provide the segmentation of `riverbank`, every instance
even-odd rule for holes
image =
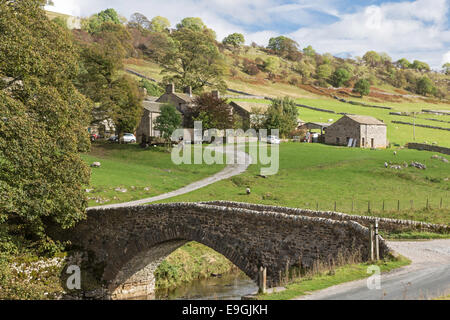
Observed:
[[[196,280],[219,276],[234,272],[240,272],[240,270],[221,254],[197,242],[189,242],[175,251],[162,262],[155,272],[156,284],[156,289],[172,289],[180,285]]]

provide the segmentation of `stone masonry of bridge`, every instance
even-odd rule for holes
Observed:
[[[88,209],[87,219],[65,233],[63,239],[68,240],[89,254],[89,260],[102,267],[96,276],[101,278],[103,289],[96,289],[103,294],[94,298],[106,298],[119,299],[151,295],[155,288],[154,272],[160,263],[177,248],[190,241],[197,241],[221,253],[252,279],[257,282],[259,266],[267,267],[267,285],[273,286],[278,284],[280,271],[284,271],[286,266],[308,268],[317,262],[327,263],[356,255],[358,261],[367,261],[369,232],[367,228],[354,221],[342,221],[318,217],[303,216],[287,211],[282,213],[275,207],[247,207],[243,204],[221,203],[173,203],[110,209]],[[380,248],[382,258],[390,251],[382,238]]]

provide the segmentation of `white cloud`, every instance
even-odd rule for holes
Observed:
[[[80,6],[77,2],[79,1],[75,0],[53,0],[54,4],[54,6],[46,6],[46,9],[57,12],[75,16],[79,16],[81,12],[81,10]]]
[[[420,0],[413,2],[404,2],[392,4],[383,4],[379,6],[368,6],[354,13],[342,15],[340,21],[329,25],[310,28],[302,28],[290,34],[298,42],[306,45],[310,44],[320,52],[329,52],[334,53],[349,52],[353,55],[362,55],[369,50],[375,50],[379,52],[387,52],[395,59],[403,57],[410,59],[419,59],[427,61],[434,67],[438,67],[443,53],[447,50],[450,39],[450,32],[446,28],[448,2],[444,0]]]
[[[442,65],[444,65],[446,63],[450,63],[450,51],[446,52],[443,56],[442,61]]]

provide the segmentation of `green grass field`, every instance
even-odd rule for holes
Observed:
[[[398,150],[396,157],[392,150],[372,150],[330,146],[318,144],[284,143],[280,145],[280,168],[278,174],[264,178],[259,177],[261,165],[256,164],[250,166],[247,172],[196,191],[167,200],[171,202],[190,201],[226,200],[292,207],[327,210],[334,210],[335,202],[337,211],[351,213],[353,204],[353,213],[448,224],[450,220],[450,164],[431,158],[434,153],[407,149]],[[387,169],[383,166],[385,161],[399,164],[417,161],[427,165],[427,170],[421,170],[411,167],[401,170]],[[246,195],[245,189],[248,185],[251,189],[251,195]],[[385,203],[385,210],[381,211],[383,199]],[[368,212],[368,201],[370,201],[371,213]],[[396,210],[400,199],[400,211]],[[429,209],[425,209],[428,199]],[[443,208],[440,209],[441,198]]]
[[[147,150],[141,149],[138,145],[100,144],[92,144],[92,152],[83,155],[83,159],[89,164],[98,161],[102,164],[100,168],[92,168],[92,172],[90,185],[85,188],[94,190],[87,195],[92,199],[88,200],[90,206],[130,201],[154,196],[178,189],[191,183],[214,174],[223,169],[226,165],[182,165],[178,166],[172,163],[170,153],[161,148],[151,148]],[[125,193],[114,190],[118,188],[127,189]]]

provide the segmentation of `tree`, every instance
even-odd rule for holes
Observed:
[[[109,22],[115,24],[122,24],[121,20],[117,12],[113,9],[107,9],[105,10],[93,15],[89,18],[84,20],[83,23],[82,28],[90,33],[95,33],[99,31],[102,24]]]
[[[264,61],[263,66],[266,71],[274,74],[279,67],[279,62],[277,58],[275,57],[269,57]]]
[[[191,86],[194,91],[201,92],[206,85],[223,90],[226,86],[223,77],[225,70],[225,65],[212,35],[206,30],[199,32],[194,31],[189,28],[183,28],[173,32],[171,36],[173,42],[172,47],[162,59],[163,73],[167,74],[164,78],[164,83],[173,82],[180,88]]]
[[[431,69],[429,65],[427,63],[419,61],[420,60],[414,60],[413,65],[412,63],[411,68],[421,71],[421,72],[426,71],[430,71]]]
[[[381,62],[382,60],[380,56],[377,52],[373,51],[368,51],[363,57],[363,59],[369,66],[374,67],[378,66]]]
[[[123,135],[123,134],[127,132],[131,133],[135,131],[139,120],[142,115],[142,103],[143,97],[136,84],[135,80],[128,76],[122,76],[114,81],[111,86],[110,99],[111,104],[109,104],[110,110],[109,109],[110,117],[114,123],[116,128],[116,132],[120,139]]]
[[[343,68],[339,68],[333,73],[332,78],[331,80],[334,87],[342,87],[350,78],[350,74],[347,70]]]
[[[79,154],[88,151],[90,144],[87,129],[92,103],[75,89],[72,83],[78,72],[77,51],[69,32],[48,20],[45,13],[40,7],[43,2],[31,0],[22,0],[13,2],[7,1],[0,1],[0,75],[7,78],[0,82],[0,222],[2,226],[16,224],[21,225],[13,232],[23,234],[30,240],[46,239],[45,226],[50,222],[64,228],[72,227],[76,222],[85,218],[85,210],[87,203],[83,187],[89,184],[89,169]]]
[[[187,28],[191,30],[196,32],[200,32],[207,28],[201,18],[195,17],[187,17],[182,20],[179,24],[176,25],[177,29]]]
[[[160,115],[156,118],[154,122],[156,130],[160,131],[162,137],[169,143],[172,135],[175,130],[178,129],[181,124],[182,119],[180,114],[174,106],[170,104],[166,104],[160,107]]]
[[[244,44],[245,43],[245,39],[243,34],[238,33],[234,33],[229,35],[223,40],[223,44],[233,46],[234,48],[238,48]]]
[[[149,30],[151,26],[151,23],[146,16],[140,13],[134,13],[130,18],[130,20],[128,24],[130,27],[139,28],[146,30]]]
[[[368,80],[364,79],[359,79],[354,86],[353,91],[355,93],[359,93],[361,96],[362,97],[365,95],[369,95],[370,91],[370,83]]]
[[[170,21],[167,18],[159,16],[155,16],[151,21],[150,27],[152,31],[157,32],[161,32],[171,27]]]
[[[227,99],[222,99],[215,96],[211,93],[203,93],[195,99],[194,103],[195,105],[192,112],[192,119],[195,121],[202,121],[202,126],[204,130],[211,129],[217,129],[221,130],[233,128],[235,120],[233,116],[231,106],[227,103]]]
[[[298,43],[291,39],[287,37],[283,36],[278,36],[280,37],[270,38],[267,48],[274,51],[277,55],[284,57],[288,57],[292,54],[296,52],[298,52]]]
[[[306,56],[313,57],[316,55],[316,52],[310,44],[309,46],[303,49],[303,52]]]
[[[450,62],[445,63],[442,67],[443,69],[443,71],[446,75],[450,75]]]
[[[417,94],[418,93],[425,96],[434,92],[435,88],[431,80],[426,75],[418,80],[416,86],[417,90]]]
[[[265,114],[265,125],[267,129],[279,129],[280,137],[286,137],[296,128],[297,124],[298,110],[296,105],[294,101],[288,97],[281,99],[275,99],[267,110]]]
[[[144,79],[141,79],[139,83],[139,86],[146,89],[148,95],[151,96],[156,97],[161,96],[164,92],[163,88],[162,88],[157,84],[148,80]]]
[[[318,65],[316,72],[319,79],[327,80],[331,75],[333,71],[333,67],[329,64],[323,64],[319,66]]]
[[[401,58],[403,59],[399,59],[396,63],[397,66],[402,69],[406,69],[410,68],[412,64],[405,58]]]

